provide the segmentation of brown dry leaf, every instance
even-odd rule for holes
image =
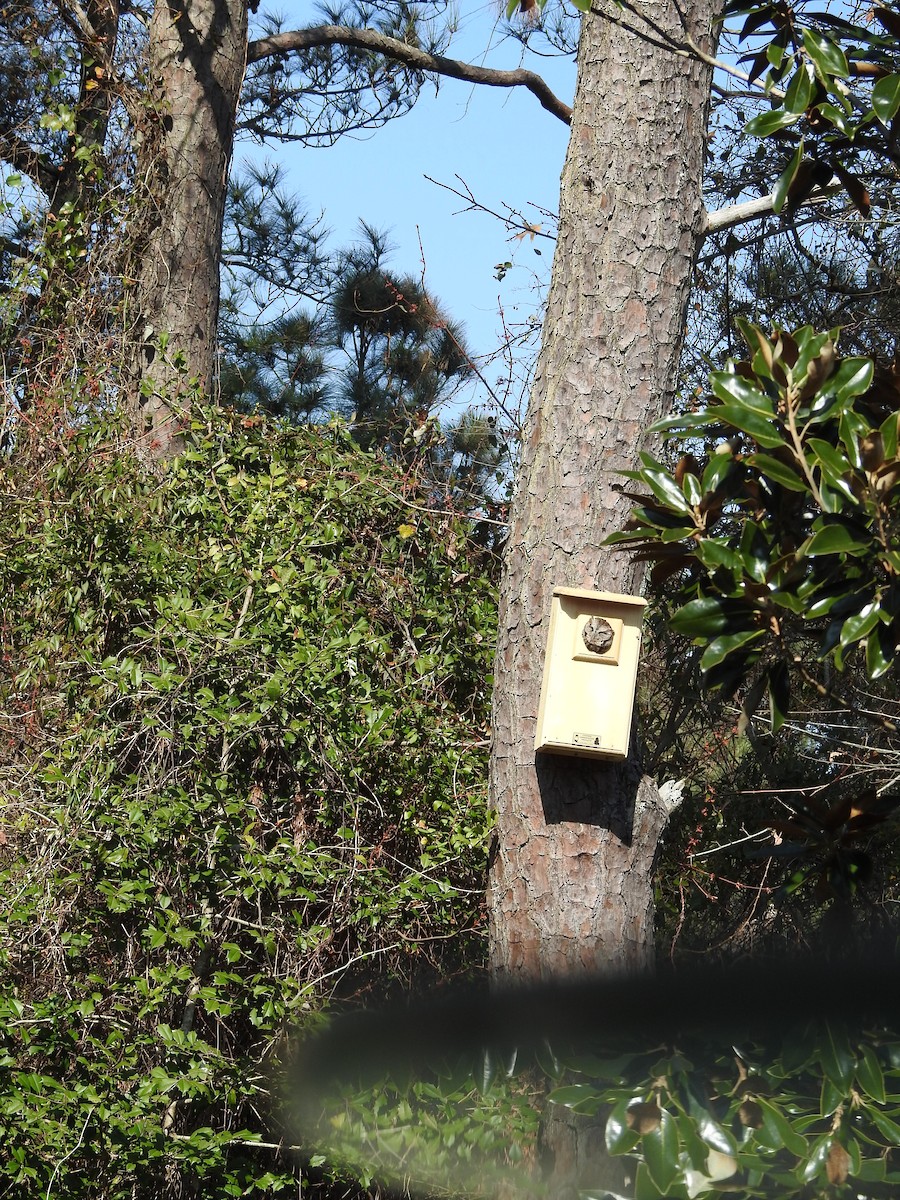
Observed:
[[[831,1145],[826,1164],[826,1171],[829,1182],[835,1185],[843,1184],[847,1179],[849,1172],[850,1158],[848,1152],[836,1139]]]

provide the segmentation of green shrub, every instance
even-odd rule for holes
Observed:
[[[486,742],[495,615],[492,562],[472,550],[463,521],[439,513],[388,465],[354,447],[343,429],[287,429],[252,419],[202,413],[195,418],[184,454],[160,473],[123,448],[113,423],[92,419],[40,455],[12,457],[3,469],[0,556],[0,974],[0,1196],[81,1198],[263,1195],[297,1187],[297,1157],[285,1149],[274,1097],[285,1030],[317,1022],[326,1003],[452,973],[482,960],[482,885],[490,820],[486,802]]]

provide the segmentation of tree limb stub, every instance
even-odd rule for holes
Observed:
[[[283,32],[255,40],[249,44],[247,62],[252,63],[266,58],[328,45],[339,45],[380,54],[414,69],[472,83],[504,88],[523,87],[531,92],[545,109],[566,124],[570,122],[571,108],[555,95],[541,76],[526,69],[502,70],[483,67],[431,53],[373,30],[334,25],[326,25],[307,29]]]
[[[722,231],[774,213],[775,194],[769,195],[733,205],[707,213],[704,234],[708,234]],[[816,188],[798,207],[804,207],[822,203],[834,195],[838,187]]]

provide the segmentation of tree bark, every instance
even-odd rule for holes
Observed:
[[[247,47],[247,0],[156,0],[149,31],[150,112],[140,159],[148,222],[138,240],[140,263],[132,318],[135,335],[136,406],[140,430],[149,437],[152,453],[164,458],[177,450],[180,400],[196,383],[206,390],[213,388],[219,296],[219,269],[228,169],[232,153],[236,113],[245,66]]]
[[[561,186],[560,227],[538,369],[525,426],[500,602],[500,631],[496,664],[491,781],[498,826],[488,894],[492,966],[497,977],[513,980],[595,971],[629,971],[650,963],[653,951],[653,864],[667,815],[654,783],[642,773],[637,738],[628,761],[620,763],[534,754],[533,745],[552,587],[560,585],[633,593],[641,587],[641,566],[601,544],[625,519],[630,505],[615,489],[622,471],[633,468],[647,426],[671,407],[693,264],[705,228],[701,189],[712,67],[684,50],[687,40],[710,54],[720,0],[700,0],[686,8],[683,25],[675,4],[652,0],[633,9],[602,0],[583,21],[571,138]]]

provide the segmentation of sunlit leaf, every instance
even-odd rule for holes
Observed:
[[[711,641],[702,655],[700,665],[702,670],[707,671],[722,662],[730,655],[753,642],[765,638],[766,631],[762,629],[753,629],[720,636]]]
[[[844,524],[828,524],[815,532],[803,545],[798,552],[801,556],[810,558],[823,555],[838,554],[860,555],[871,549],[871,543],[860,541]]]
[[[803,32],[804,47],[815,65],[820,76],[825,80],[830,76],[843,79],[848,78],[850,73],[846,56],[837,44],[816,30],[807,28]]]
[[[800,119],[800,115],[778,108],[758,115],[750,120],[745,127],[745,133],[759,137],[766,137],[795,123]]]
[[[890,122],[900,109],[900,74],[893,74],[877,81],[872,92],[872,107],[879,121],[886,125]]]

